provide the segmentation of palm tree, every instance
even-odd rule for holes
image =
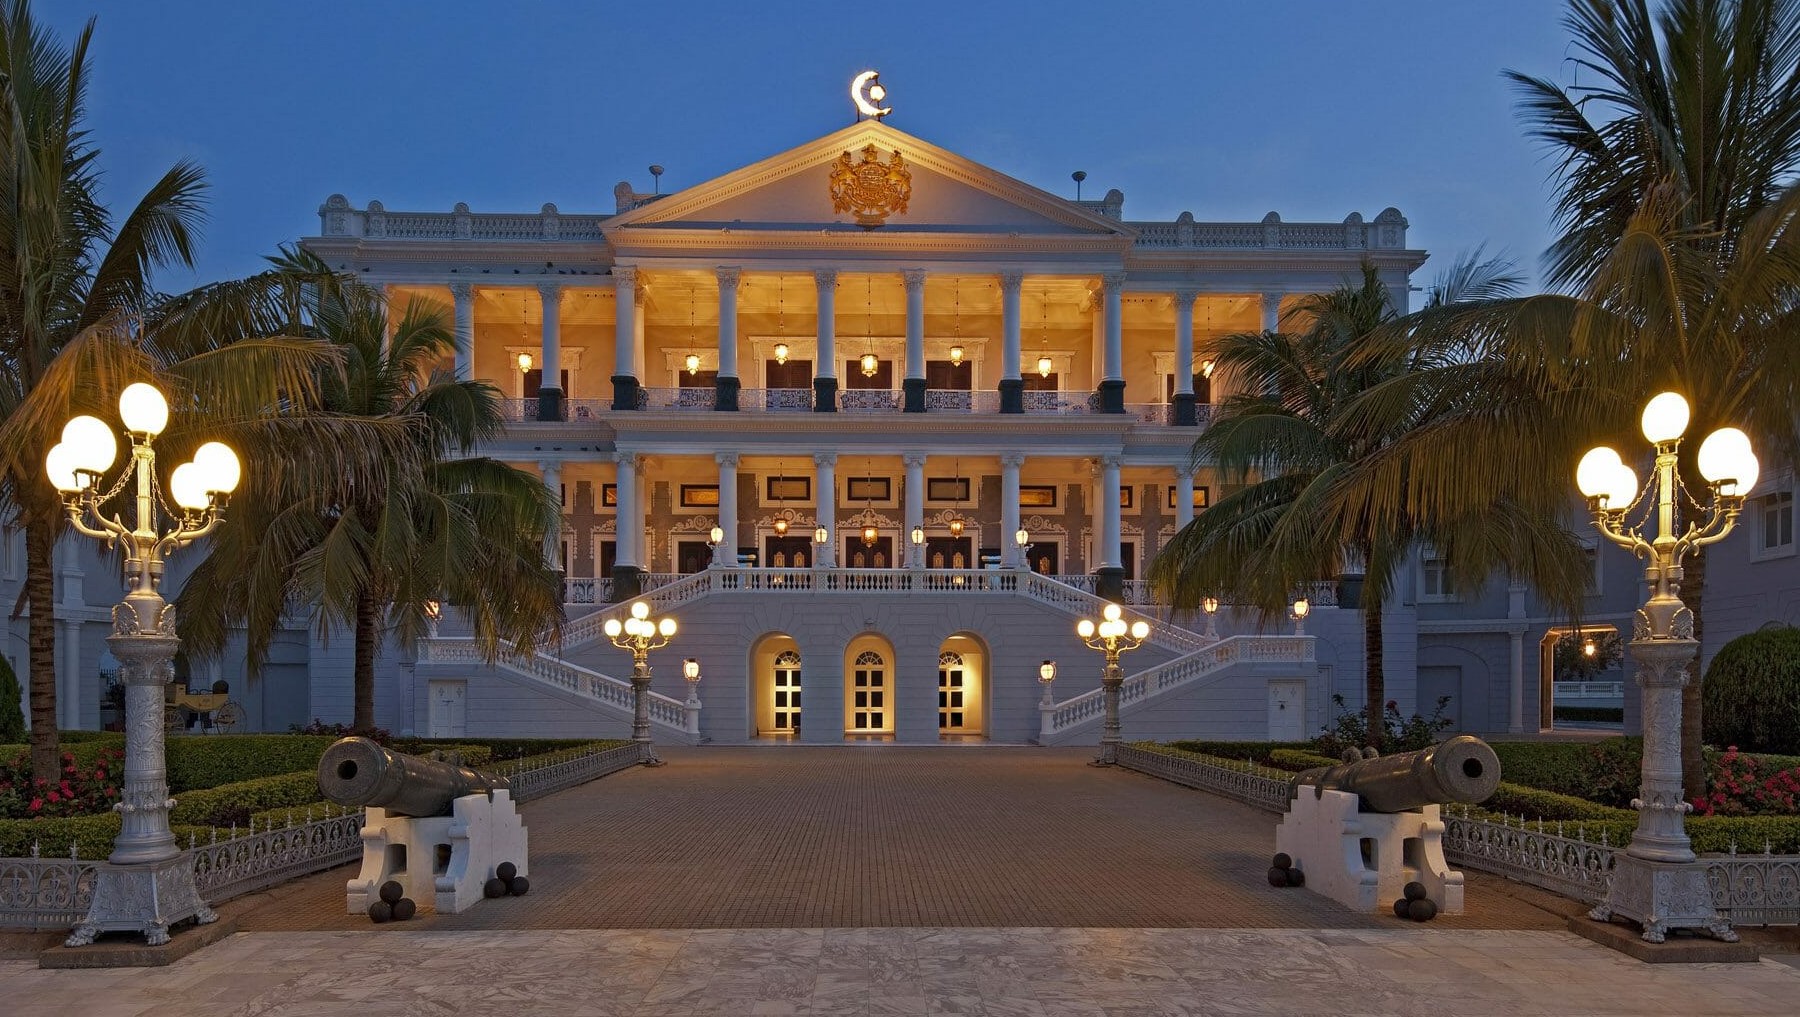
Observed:
[[[1252,481],[1219,501],[1175,536],[1151,566],[1151,579],[1177,610],[1193,610],[1207,596],[1221,596],[1272,615],[1286,607],[1296,586],[1360,569],[1364,574],[1365,720],[1377,745],[1385,732],[1383,609],[1394,593],[1399,570],[1416,544],[1427,540],[1446,554],[1455,580],[1476,587],[1498,567],[1510,568],[1566,595],[1578,582],[1579,549],[1561,528],[1539,524],[1504,497],[1454,515],[1378,513],[1371,506],[1407,486],[1406,475],[1372,471],[1367,467],[1435,408],[1415,404],[1413,416],[1395,415],[1374,421],[1357,410],[1366,393],[1431,366],[1438,350],[1398,356],[1373,356],[1383,335],[1402,330],[1374,267],[1365,266],[1361,282],[1308,298],[1286,312],[1282,322],[1300,331],[1231,334],[1219,340],[1213,359],[1241,391],[1227,398],[1192,450],[1195,466],[1213,464],[1228,481]],[[1491,299],[1517,286],[1502,261],[1482,259],[1479,251],[1453,265],[1429,296],[1433,306]]]
[[[276,264],[306,289],[312,330],[343,354],[344,372],[320,378],[320,414],[403,427],[408,437],[402,448],[370,448],[367,485],[345,484],[307,468],[287,470],[246,491],[178,599],[184,637],[200,655],[219,652],[236,624],[246,627],[250,667],[260,666],[275,633],[295,604],[311,605],[320,636],[348,627],[354,642],[354,729],[374,729],[374,670],[381,643],[390,636],[409,647],[425,634],[438,603],[447,599],[468,614],[478,643],[490,661],[502,652],[531,652],[540,640],[558,638],[562,614],[561,578],[544,553],[546,534],[560,532],[560,500],[536,477],[473,451],[504,428],[498,390],[486,382],[459,380],[438,370],[455,345],[439,310],[414,302],[391,330],[381,294],[352,280],[337,280],[312,256],[285,252]]]
[[[1583,448],[1603,439],[1635,442],[1636,413],[1649,396],[1665,388],[1684,392],[1694,409],[1693,434],[1727,423],[1746,427],[1779,457],[1792,458],[1800,448],[1793,407],[1800,396],[1800,356],[1793,295],[1800,286],[1800,194],[1792,184],[1800,162],[1800,3],[1795,0],[1668,0],[1653,11],[1645,0],[1570,0],[1564,22],[1575,38],[1578,72],[1592,83],[1570,87],[1512,72],[1529,132],[1548,147],[1557,171],[1559,236],[1547,254],[1548,278],[1565,291],[1423,314],[1390,355],[1416,344],[1463,352],[1464,359],[1394,385],[1365,403],[1366,425],[1422,402],[1461,403],[1386,453],[1383,469],[1412,471],[1407,496],[1382,510],[1394,518],[1429,511],[1457,512],[1502,490],[1549,518],[1568,512],[1573,464]],[[1685,692],[1682,741],[1685,790],[1692,796],[1704,791],[1697,673]],[[1682,592],[1700,639],[1706,556],[1690,556]],[[1688,448],[1682,469],[1691,490],[1703,490]]]

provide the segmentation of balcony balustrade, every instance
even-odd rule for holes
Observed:
[[[712,412],[716,405],[716,390],[709,388],[640,388],[639,409],[658,412]],[[1022,395],[1022,408],[1026,415],[1083,416],[1100,413],[1099,396],[1085,392],[1025,391]],[[939,414],[998,415],[1000,410],[999,392],[983,390],[933,390],[926,391],[926,411]],[[743,389],[738,391],[738,407],[741,412],[762,413],[810,412],[814,407],[813,389]],[[844,414],[869,415],[898,414],[904,409],[904,393],[894,389],[842,389],[837,394],[838,410]],[[575,422],[594,421],[614,412],[610,399],[564,399],[564,420]],[[531,397],[500,399],[502,418],[510,423],[538,423],[539,399]],[[1172,406],[1160,403],[1127,404],[1126,415],[1145,425],[1168,426],[1172,420]],[[1198,423],[1203,426],[1211,420],[1213,406],[1202,404],[1195,406]]]

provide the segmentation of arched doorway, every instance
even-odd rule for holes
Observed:
[[[775,633],[764,636],[753,645],[750,673],[752,673],[750,715],[753,720],[752,737],[797,738],[801,729],[802,703],[801,697],[802,659],[797,643],[785,634]]]
[[[1622,730],[1624,701],[1623,642],[1616,625],[1604,624],[1592,626],[1550,628],[1541,639],[1539,652],[1540,730],[1547,731],[1560,727]],[[1566,716],[1559,722],[1557,715],[1559,705]]]
[[[938,661],[938,729],[940,738],[946,740],[980,739],[986,733],[986,684],[988,654],[985,645],[973,636],[959,633],[946,639],[940,647]]]
[[[846,735],[892,735],[895,729],[894,670],[895,655],[891,644],[879,636],[868,634],[853,638],[845,652],[845,680],[844,726]]]

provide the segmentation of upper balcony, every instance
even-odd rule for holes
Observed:
[[[1012,419],[1019,415],[1001,413],[1001,394],[994,391],[926,390],[925,412],[935,415],[957,415],[967,418],[993,417],[997,421]],[[713,387],[699,388],[639,388],[637,411],[669,413],[710,413],[717,409],[717,392]],[[1099,397],[1091,392],[1022,392],[1023,415],[1033,417],[1087,417],[1103,414]],[[815,394],[812,389],[786,388],[782,389],[745,389],[738,392],[737,412],[764,414],[802,414],[815,412]],[[904,393],[899,390],[847,389],[835,393],[838,413],[866,417],[904,413]],[[562,405],[561,421],[584,422],[603,420],[618,412],[608,399],[566,399]],[[1126,403],[1124,416],[1138,426],[1172,426],[1175,407],[1168,403]],[[505,418],[513,423],[560,422],[544,419],[539,397],[503,399]],[[1197,427],[1209,424],[1213,406],[1203,403],[1194,406]]]

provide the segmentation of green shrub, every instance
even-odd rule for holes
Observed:
[[[77,845],[79,858],[90,860],[104,859],[110,854],[121,825],[119,815],[108,812],[89,816],[0,820],[0,857],[29,857],[35,844],[41,857],[68,858],[71,844]],[[211,831],[182,826],[175,829],[179,845],[186,847],[190,833],[209,837]]]
[[[1281,749],[1312,750],[1313,742],[1223,741],[1190,740],[1169,743],[1169,746],[1183,751],[1225,758],[1251,761],[1267,765],[1271,751]]]
[[[1496,742],[1492,745],[1501,764],[1502,779],[1506,782],[1577,797],[1619,808],[1627,807],[1636,794],[1640,781],[1642,742],[1640,738],[1615,737],[1589,743]]]
[[[166,752],[169,784],[172,793],[277,775],[315,770],[323,752],[335,739],[328,736],[250,734],[176,736],[168,739]]]
[[[1614,707],[1554,706],[1554,719],[1559,722],[1623,723],[1623,707]]]
[[[420,754],[433,748],[466,748],[470,746],[484,747],[489,751],[485,758],[490,762],[500,762],[583,747],[595,743],[585,739],[511,738],[455,738],[454,742],[415,737],[395,739],[386,744],[397,751]]]
[[[1705,740],[1712,745],[1736,746],[1745,752],[1800,753],[1800,628],[1782,625],[1743,635],[1725,644],[1713,658],[1702,683],[1702,717]]]
[[[21,703],[23,691],[9,662],[4,656],[0,656],[0,743],[22,742],[26,736],[25,719]]]
[[[459,755],[464,766],[477,769],[489,768],[493,760],[493,749],[487,745],[476,743],[440,741],[436,742],[413,742],[404,747],[398,744],[391,743],[386,747],[391,750],[419,756],[427,756],[434,751]]]
[[[171,815],[171,822],[218,827],[245,826],[253,814],[271,809],[322,802],[315,770],[305,771],[230,783],[211,788],[189,790],[176,796],[177,804]]]
[[[1269,752],[1268,765],[1292,772],[1297,772],[1323,766],[1337,766],[1342,760],[1328,757],[1307,749],[1276,749]]]

